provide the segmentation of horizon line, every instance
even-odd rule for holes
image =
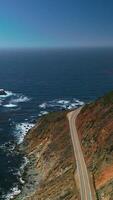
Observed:
[[[13,47],[0,47],[0,50],[14,50],[12,49],[17,50],[25,50],[23,49],[28,50],[49,50],[50,48],[50,50],[54,49],[52,50],[56,49],[60,49],[58,50],[63,49],[68,49],[66,50],[71,49],[76,49],[89,48],[89,49],[92,48],[113,48],[113,45],[109,46],[105,45],[107,46],[100,45],[102,46],[57,46],[51,47],[53,46],[47,47],[34,47],[30,46],[26,47],[21,46]]]

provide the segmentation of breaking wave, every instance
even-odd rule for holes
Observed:
[[[41,112],[37,115],[40,117],[43,115],[46,115],[50,112],[44,111],[39,111]]]
[[[30,101],[30,98],[27,97],[23,95],[19,96],[17,94],[17,98],[11,100],[10,102],[14,104],[16,104],[24,102]]]
[[[0,95],[0,99],[9,97],[13,95],[14,95],[16,94],[10,91],[5,91],[6,93],[6,95]]]
[[[13,187],[10,191],[4,198],[5,200],[9,200],[13,199],[13,198],[21,193],[21,190],[17,187],[19,186],[14,186],[16,187]]]
[[[21,144],[23,142],[24,138],[27,133],[34,125],[33,123],[23,122],[25,123],[20,123],[16,124],[14,131],[14,134],[16,138],[18,144]]]
[[[51,111],[66,110],[70,110],[78,107],[84,105],[84,102],[74,98],[73,99],[69,100],[71,99],[56,99],[51,101],[45,102],[43,102],[43,103],[39,105],[40,110],[39,117],[46,114]]]
[[[6,91],[6,95],[0,95],[0,106],[2,106],[8,108],[13,108],[17,107],[19,103],[27,102],[31,100],[31,99],[26,96],[25,96],[21,94],[17,94],[10,91]]]
[[[3,106],[7,108],[12,108],[17,107],[17,105],[10,103]]]

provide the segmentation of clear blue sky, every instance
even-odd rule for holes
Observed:
[[[88,46],[113,46],[113,0],[0,0],[0,47],[65,47]]]

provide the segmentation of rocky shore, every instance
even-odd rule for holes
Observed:
[[[69,199],[73,200],[77,199],[78,194],[74,178],[75,164],[73,152],[69,130],[68,121],[66,116],[67,112],[54,112],[56,113],[51,113],[43,117],[36,123],[35,127],[30,130],[25,138],[24,143],[18,149],[25,153],[29,161],[25,169],[23,176],[25,183],[22,188],[22,192],[14,200],[38,200],[36,199],[43,200],[47,199],[50,200],[59,200],[63,199],[67,200]]]

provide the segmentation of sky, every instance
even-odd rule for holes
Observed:
[[[0,0],[0,48],[11,48],[9,47],[20,48],[46,48],[53,47],[51,48],[60,47],[75,47],[106,46],[113,46],[113,0]]]

